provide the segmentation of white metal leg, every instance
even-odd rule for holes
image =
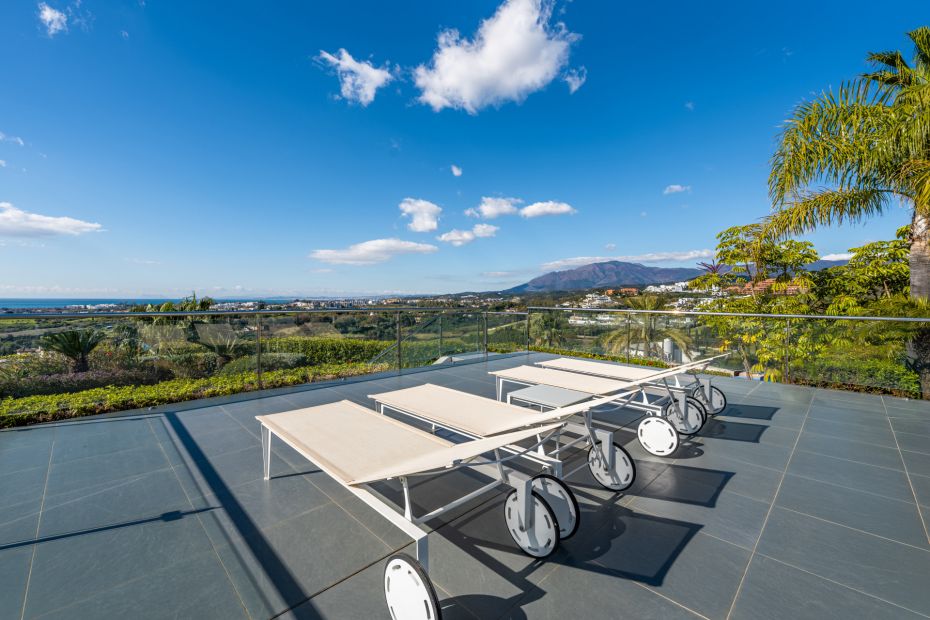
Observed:
[[[270,480],[271,460],[271,432],[269,428],[263,425],[261,429],[261,433],[263,454],[263,471],[265,480]]]

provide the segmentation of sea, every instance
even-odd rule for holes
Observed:
[[[114,306],[123,306],[140,304],[145,305],[150,304],[159,305],[167,301],[179,301],[179,299],[155,298],[123,298],[119,299],[81,298],[0,298],[0,311],[49,310],[105,310]],[[217,299],[218,302],[234,302],[253,301],[255,300],[228,299]]]

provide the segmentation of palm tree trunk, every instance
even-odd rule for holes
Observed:
[[[930,298],[930,220],[927,216],[920,214],[915,210],[912,222],[910,252],[909,256],[910,278],[910,293],[912,298]]]
[[[911,230],[911,243],[909,256],[910,278],[910,293],[912,299],[927,299],[930,295],[930,220],[915,209]],[[930,401],[930,331],[922,327],[907,345],[907,352],[912,365],[918,373],[922,398]]]

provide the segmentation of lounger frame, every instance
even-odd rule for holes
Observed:
[[[429,567],[428,531],[420,525],[460,506],[473,499],[498,488],[502,483],[516,490],[518,503],[523,513],[523,520],[527,528],[532,527],[535,512],[532,508],[532,477],[515,470],[509,470],[503,465],[508,461],[531,454],[534,462],[549,462],[551,466],[560,468],[561,464],[554,459],[547,459],[542,455],[532,453],[562,429],[549,430],[540,438],[538,443],[526,448],[508,447],[508,456],[500,456],[500,449],[494,449],[495,459],[491,460],[459,462],[452,467],[425,471],[398,477],[403,489],[404,497],[403,513],[398,512],[394,504],[383,498],[368,484],[347,484],[341,477],[321,463],[299,445],[262,422],[261,430],[264,480],[270,480],[272,435],[294,450],[407,535],[414,541],[417,560],[428,573]],[[408,479],[413,477],[441,475],[462,468],[472,468],[492,477],[493,481],[423,515],[415,516],[412,509]]]

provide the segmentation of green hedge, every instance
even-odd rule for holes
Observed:
[[[312,364],[331,364],[367,362],[392,345],[392,341],[353,339],[355,338],[303,337],[282,337],[262,340],[262,353],[288,353],[304,355]]]
[[[831,359],[808,362],[800,366],[792,365],[790,372],[791,383],[843,390],[887,394],[912,398],[921,398],[919,375],[905,366],[903,362],[879,359],[854,360]]]
[[[151,385],[97,388],[74,393],[16,398],[0,399],[0,428],[4,428],[123,410],[135,409],[250,391],[259,389],[256,372],[201,379],[175,379]],[[367,374],[387,370],[389,365],[351,364],[329,364],[267,372],[262,374],[262,388],[281,387]]]

